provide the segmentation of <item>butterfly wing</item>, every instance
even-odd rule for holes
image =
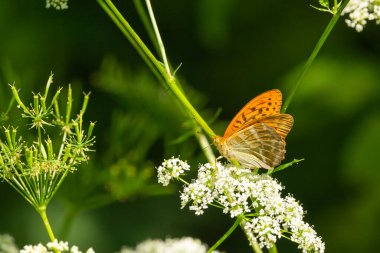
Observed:
[[[239,112],[233,119],[228,126],[225,132],[223,137],[227,138],[229,136],[255,123],[261,118],[271,115],[280,114],[280,110],[282,105],[282,95],[280,91],[276,89],[272,89],[257,96],[247,103]]]
[[[281,136],[276,132],[274,128],[262,123],[256,123],[224,139],[224,149],[222,153],[223,156],[237,160],[243,167],[250,168],[262,168],[269,169],[279,165],[284,158],[285,154],[285,144],[282,140]]]
[[[283,141],[285,142],[285,138],[290,131],[293,125],[294,120],[292,116],[288,114],[278,114],[276,115],[272,115],[264,117],[258,120],[258,122],[263,123],[268,126],[273,128],[280,136]]]

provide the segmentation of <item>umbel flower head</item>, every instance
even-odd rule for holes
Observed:
[[[55,240],[52,242],[50,242],[46,244],[46,246],[40,243],[37,245],[28,245],[24,246],[24,248],[20,250],[20,253],[65,253],[63,252],[72,253],[82,253],[77,246],[73,246],[69,247],[69,243],[64,241],[59,241]],[[87,253],[95,253],[95,251],[91,248],[84,252]]]
[[[380,0],[351,0],[350,1],[345,8],[342,13],[342,15],[346,15],[349,17],[345,21],[349,27],[355,28],[357,32],[361,32],[365,26],[369,21],[375,21],[379,26],[380,22]]]
[[[168,238],[164,240],[156,239],[152,239],[146,240],[137,245],[136,248],[123,247],[120,253],[207,253],[207,247],[199,239],[195,239],[190,237],[184,237],[182,238]],[[212,253],[218,253],[218,251],[212,251]]]
[[[241,219],[241,226],[245,232],[251,244],[259,245],[262,248],[272,248],[278,239],[283,237],[297,243],[302,252],[324,252],[325,246],[320,237],[318,237],[314,229],[303,220],[305,212],[300,204],[290,194],[283,198],[280,193],[284,188],[279,182],[271,177],[267,174],[253,174],[252,170],[234,166],[230,164],[224,165],[220,163],[213,165],[208,163],[199,166],[198,173],[198,177],[185,185],[181,195],[181,204],[182,208],[188,205],[190,210],[194,211],[196,215],[201,215],[210,205],[218,207],[222,209],[224,213],[229,214],[232,219],[237,217]],[[174,162],[169,159],[160,166],[159,182],[162,182],[161,175],[166,174],[162,172],[165,168],[166,164],[171,164]],[[188,166],[181,163],[183,168],[188,168]],[[182,180],[178,175],[172,177]],[[176,164],[180,164],[175,157],[174,158]],[[169,178],[165,178],[166,182]]]
[[[31,204],[37,209],[45,208],[69,172],[75,171],[77,165],[89,159],[88,153],[95,141],[92,134],[94,123],[90,123],[87,131],[83,131],[83,116],[86,110],[89,98],[89,94],[85,94],[81,110],[75,117],[72,117],[72,92],[69,86],[66,104],[65,114],[61,116],[62,110],[59,103],[60,89],[51,97],[49,95],[50,86],[52,83],[52,76],[50,76],[43,94],[38,93],[33,95],[33,102],[27,107],[21,99],[17,88],[12,84],[11,90],[18,105],[18,109],[21,117],[27,119],[29,128],[27,129],[21,125],[17,127],[11,126],[0,126],[2,131],[2,137],[0,134],[0,178],[9,183],[13,187]],[[19,131],[28,131],[27,138],[19,137]]]

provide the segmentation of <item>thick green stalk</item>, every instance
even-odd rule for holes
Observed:
[[[51,241],[54,241],[55,239],[55,237],[50,225],[49,221],[46,214],[46,206],[43,206],[36,208],[37,211],[40,215],[44,224],[48,234]]]
[[[210,253],[219,247],[230,235],[239,225],[243,217],[244,216],[239,216],[234,223],[224,235],[211,247],[210,248],[207,252],[208,253]]]
[[[338,10],[332,18],[325,29],[319,40],[313,50],[311,54],[303,67],[303,68],[289,94],[286,100],[285,101],[281,113],[285,113],[289,106],[294,96],[305,76],[310,67],[314,61],[320,50],[326,41],[329,36],[335,25],[339,19],[343,10],[347,4],[348,4],[349,0],[343,0],[342,4],[341,5]]]

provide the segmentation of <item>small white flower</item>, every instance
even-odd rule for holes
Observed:
[[[77,246],[73,246],[70,250],[70,253],[82,253],[82,250],[81,252]]]
[[[21,248],[20,253],[50,253],[45,246],[40,243],[41,244],[35,245],[26,245],[22,250]]]
[[[164,160],[164,162],[157,168],[158,176],[158,182],[166,186],[168,185],[170,181],[174,178],[178,178],[181,174],[183,174],[190,169],[190,167],[187,163],[186,161],[183,161],[178,158],[176,158],[172,157],[172,158],[168,160]]]
[[[351,0],[347,5],[343,11],[342,16],[348,14],[348,18],[345,20],[348,26],[356,29],[357,32],[361,32],[369,20],[370,21],[374,21],[378,24],[380,24],[380,3],[376,0]]]
[[[47,243],[47,246],[49,250],[58,251],[68,251],[69,249],[69,247],[68,242],[59,241],[59,243],[57,239],[56,239],[52,242]]]
[[[187,203],[191,202],[189,209],[196,212],[195,213],[196,215],[200,215],[204,213],[204,209],[207,209],[209,204],[213,202],[214,200],[213,193],[212,195],[212,190],[210,189],[205,185],[197,181],[195,181],[184,188],[183,192],[182,192],[180,197],[181,199],[181,208],[184,208],[187,204]]]
[[[254,218],[249,222],[245,223],[244,228],[248,237],[251,242],[257,242],[261,248],[272,248],[275,243],[276,243],[277,239],[281,238],[281,228],[280,224],[277,220],[272,217],[268,216],[260,216],[255,218]]]
[[[293,235],[292,233],[291,240],[299,244],[298,248],[301,249],[303,253],[306,253],[311,251],[316,252],[323,253],[325,249],[325,245],[320,237],[318,237],[315,231],[310,225],[306,223],[303,223],[298,225],[298,227],[292,229]]]
[[[58,10],[68,9],[68,0],[46,0],[46,8],[48,8],[52,7]]]

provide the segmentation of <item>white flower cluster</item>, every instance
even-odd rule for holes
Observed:
[[[182,238],[175,238],[163,240],[156,239],[148,240],[144,241],[138,245],[137,245],[135,249],[127,247],[122,248],[121,253],[207,253],[207,248],[199,239],[195,239],[190,237],[184,237]],[[213,253],[218,253],[218,251],[213,251]]]
[[[48,8],[52,7],[58,10],[68,9],[68,0],[46,0],[46,8]]]
[[[186,161],[183,161],[178,158],[176,158],[172,157],[172,158],[168,160],[164,160],[164,162],[157,168],[158,176],[158,182],[166,186],[168,185],[171,179],[176,178],[177,178],[182,174],[189,170],[190,168]]]
[[[277,181],[266,174],[253,174],[251,169],[240,168],[230,165],[223,166],[220,162],[216,166],[209,164],[199,165],[198,177],[189,184],[184,186],[181,196],[181,204],[182,208],[188,205],[190,210],[194,211],[196,215],[201,215],[210,204],[221,207],[224,213],[228,213],[233,218],[238,216],[243,217],[242,226],[251,243],[257,244],[262,248],[271,248],[278,239],[282,237],[289,238],[294,242],[298,243],[300,249],[304,252],[324,252],[325,246],[321,239],[310,225],[303,221],[305,212],[300,204],[291,196],[281,197],[281,193],[283,186]],[[175,164],[180,164],[177,160]]]
[[[342,15],[348,14],[349,18],[345,20],[348,26],[356,29],[357,32],[361,32],[368,21],[374,21],[378,24],[380,24],[380,2],[377,0],[350,0],[350,1],[345,8],[342,13]]]
[[[46,246],[40,243],[41,244],[35,245],[26,245],[21,251],[20,249],[20,253],[59,253],[63,252],[72,253],[82,253],[77,246],[72,246],[70,249],[68,242],[66,242],[54,240],[53,242],[49,242]],[[95,251],[91,248],[90,248],[85,252],[88,253],[95,253]]]

